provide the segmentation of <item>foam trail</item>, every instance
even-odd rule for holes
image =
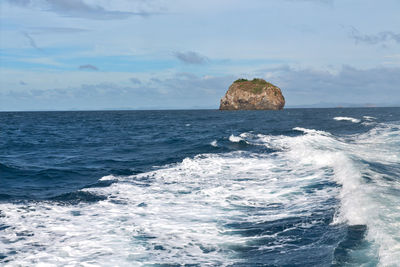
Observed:
[[[399,230],[400,222],[400,201],[398,197],[400,193],[400,186],[397,174],[400,170],[400,154],[398,150],[400,143],[400,131],[397,124],[382,124],[364,134],[351,136],[345,139],[338,139],[334,146],[326,144],[326,149],[332,150],[324,155],[317,153],[318,158],[310,157],[305,159],[305,164],[313,162],[313,164],[331,165],[334,169],[336,182],[343,186],[340,192],[341,206],[334,223],[347,223],[351,225],[367,225],[366,239],[372,243],[369,250],[362,253],[354,251],[354,257],[370,257],[379,259],[379,266],[396,266],[400,258],[400,234]],[[321,139],[319,143],[323,145],[323,140]],[[388,170],[392,170],[392,176]]]
[[[368,229],[367,239],[373,241],[378,251],[380,266],[396,266],[400,258],[400,233],[399,229],[400,225],[400,200],[398,196],[400,195],[400,186],[398,178],[398,173],[400,173],[400,153],[398,149],[400,145],[400,133],[399,124],[381,124],[377,127],[366,133],[353,138],[354,143],[349,147],[349,151],[359,160],[368,163],[359,163],[362,177],[367,179],[368,183],[363,183],[357,194],[363,196],[365,200],[358,208],[365,214],[365,218]]]
[[[307,188],[315,183],[322,183],[327,180],[326,170],[306,167],[297,164],[292,170],[292,162],[283,154],[277,157],[241,152],[222,154],[206,154],[184,159],[181,163],[167,166],[159,170],[138,175],[123,177],[106,176],[101,179],[119,181],[107,187],[83,189],[92,194],[108,196],[106,200],[91,204],[81,204],[77,206],[59,205],[52,203],[33,203],[28,206],[21,204],[0,204],[0,208],[5,215],[5,223],[14,226],[5,230],[2,236],[2,249],[6,251],[19,251],[14,255],[9,255],[9,260],[18,265],[34,265],[38,263],[53,265],[79,264],[121,265],[162,264],[193,264],[226,266],[244,261],[237,256],[236,246],[246,247],[248,242],[264,237],[250,236],[237,234],[227,226],[236,223],[254,225],[261,222],[283,220],[295,217],[299,218],[307,218],[313,210],[318,210],[329,199],[333,199],[337,189],[327,186],[307,195]],[[316,224],[320,223],[319,219],[310,220],[306,225],[303,219],[299,221],[299,227],[309,228]],[[275,235],[277,245],[278,252],[285,244],[285,236],[280,237]],[[19,240],[15,240],[15,233],[26,233],[26,238]],[[259,249],[273,250],[276,245],[272,244],[268,247]]]
[[[350,121],[354,123],[359,123],[360,121],[360,120],[355,118],[349,117],[334,117],[334,120],[339,121]]]
[[[52,265],[121,265],[170,264],[195,264],[207,266],[245,264],[235,247],[240,246],[249,250],[248,244],[264,237],[275,241],[265,248],[258,248],[260,254],[289,248],[283,253],[276,253],[275,257],[287,257],[292,240],[288,240],[283,234],[290,230],[306,229],[319,224],[318,220],[306,220],[322,209],[332,209],[336,207],[336,198],[341,202],[331,225],[367,225],[366,239],[370,245],[364,250],[356,248],[349,252],[349,257],[380,261],[379,266],[396,266],[400,257],[400,185],[398,179],[400,168],[400,125],[395,124],[381,124],[364,134],[336,137],[327,132],[297,127],[292,130],[305,133],[297,136],[271,135],[248,133],[228,137],[231,142],[244,142],[273,148],[275,152],[271,154],[240,152],[217,154],[202,154],[176,164],[168,165],[154,171],[131,176],[106,176],[100,179],[116,181],[108,187],[82,189],[86,192],[108,198],[91,204],[61,205],[53,202],[21,203],[0,203],[0,225],[7,226],[0,236],[0,251],[4,251],[11,266]],[[238,234],[229,225],[252,225],[296,218],[305,218],[292,229],[283,228],[277,232],[251,236]],[[317,240],[309,245],[310,250],[321,251]],[[334,254],[329,246],[325,258]]]
[[[267,147],[281,149],[287,160],[298,163],[292,167],[311,166],[317,169],[330,167],[334,170],[333,180],[342,186],[339,195],[341,204],[334,221],[335,224],[363,225],[367,226],[366,240],[370,242],[369,250],[362,251],[354,251],[351,255],[355,258],[369,258],[373,261],[379,258],[379,266],[396,266],[400,258],[400,206],[400,186],[397,175],[400,171],[400,153],[398,149],[400,145],[400,128],[398,124],[379,124],[377,127],[364,134],[339,138],[335,138],[326,132],[296,127],[292,130],[304,132],[306,135],[295,137],[259,135],[253,136],[247,142],[257,144],[262,140]]]

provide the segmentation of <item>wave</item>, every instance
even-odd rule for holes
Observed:
[[[104,200],[108,197],[104,196],[95,194],[85,191],[78,191],[74,192],[71,192],[62,194],[55,197],[52,197],[50,200],[56,201],[60,203],[69,204],[77,204],[81,202],[95,202],[103,200]]]
[[[308,129],[300,127],[294,127],[293,130],[302,132],[308,134],[314,134],[326,136],[331,136],[331,134],[327,132],[319,130],[312,129]]]
[[[400,129],[398,124],[381,124],[364,134],[336,137],[325,131],[296,127],[292,130],[304,133],[294,136],[257,134],[248,132],[228,137],[231,142],[242,142],[275,149],[270,153],[256,153],[245,151],[214,154],[201,154],[178,163],[167,165],[153,171],[129,176],[104,176],[100,181],[113,181],[108,186],[81,189],[82,195],[107,196],[92,202],[82,201],[74,205],[57,205],[51,202],[33,203],[29,205],[2,203],[0,207],[7,225],[14,226],[2,230],[1,246],[7,245],[7,259],[18,265],[32,265],[38,260],[43,263],[59,265],[74,262],[110,265],[173,264],[225,265],[234,264],[251,265],[250,256],[256,253],[280,263],[307,265],[314,260],[323,258],[327,263],[347,261],[337,253],[333,253],[334,248],[349,249],[348,257],[361,260],[378,261],[381,266],[395,265],[400,257],[400,234],[398,230],[400,184],[397,177],[386,177],[391,174],[378,166],[391,166],[392,176],[400,172]],[[350,233],[356,233],[367,242],[366,247],[341,243]],[[19,240],[15,240],[15,232],[35,233]],[[301,243],[305,238],[310,242],[305,245]],[[301,253],[297,252],[297,247],[302,247]]]
[[[334,117],[333,119],[337,121],[349,121],[355,123],[359,123],[360,121],[360,120],[355,118],[349,117]]]
[[[21,170],[18,169],[18,168],[4,164],[0,163],[0,171],[2,171],[4,176],[4,174],[12,173],[15,173]]]
[[[287,256],[280,253],[282,246],[288,249],[292,246],[287,240],[300,242],[302,237],[290,232],[292,228],[300,228],[306,233],[324,226],[327,218],[333,216],[334,198],[337,188],[324,184],[326,174],[325,170],[301,168],[291,170],[292,161],[287,163],[284,156],[276,158],[265,155],[246,152],[235,152],[222,154],[202,154],[192,158],[186,158],[181,163],[169,165],[159,170],[131,176],[103,176],[102,181],[119,181],[107,187],[82,189],[90,194],[107,196],[108,198],[91,203],[80,202],[76,205],[55,205],[51,203],[32,204],[28,210],[22,205],[1,204],[0,209],[4,211],[9,225],[14,225],[13,229],[5,230],[4,239],[12,241],[15,231],[28,231],[36,234],[14,243],[9,248],[19,253],[15,255],[9,255],[8,259],[20,265],[31,265],[36,259],[33,252],[37,249],[29,244],[38,243],[47,248],[40,252],[40,261],[49,264],[62,264],[73,261],[82,262],[88,259],[95,263],[120,265],[161,264],[182,264],[227,265],[243,262],[249,259],[243,256],[244,251],[254,251],[250,242],[264,243],[264,247],[255,249],[262,251],[274,250],[275,255],[283,259]],[[264,240],[280,233],[277,242],[283,243],[278,247],[272,239],[267,247]],[[260,236],[254,227],[265,221],[266,230]],[[331,215],[327,215],[319,209],[328,205],[331,209]],[[331,252],[327,250],[323,252],[329,261]],[[309,237],[317,243],[318,237],[312,237],[311,232]],[[306,192],[316,192],[308,197]],[[309,250],[317,249],[311,245]],[[39,228],[42,224],[47,228]]]
[[[209,144],[214,147],[218,147],[218,145],[217,140],[214,140]]]
[[[243,140],[240,136],[236,136],[232,134],[232,135],[229,136],[229,141],[232,142],[237,143]]]
[[[337,212],[333,224],[347,224],[352,226],[367,225],[366,240],[370,242],[369,248],[364,251],[353,252],[354,257],[362,258],[362,257],[377,261],[383,266],[389,266],[397,264],[400,254],[400,235],[397,228],[397,219],[392,218],[400,218],[399,204],[400,184],[396,173],[400,173],[400,154],[398,149],[400,145],[400,130],[398,122],[389,124],[381,124],[366,133],[339,138],[335,138],[325,132],[297,127],[293,130],[302,131],[305,135],[298,137],[288,137],[282,136],[278,138],[269,136],[262,137],[268,147],[276,146],[285,148],[287,158],[304,166],[310,165],[321,168],[332,168],[334,181],[342,186],[338,196],[340,200],[340,208]],[[387,167],[379,169],[376,164]]]
[[[364,119],[368,121],[371,121],[376,120],[376,117],[368,116],[363,116]]]

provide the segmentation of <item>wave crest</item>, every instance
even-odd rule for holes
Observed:
[[[360,120],[355,118],[349,117],[334,117],[333,119],[337,121],[349,121],[355,123],[359,123],[360,121]]]

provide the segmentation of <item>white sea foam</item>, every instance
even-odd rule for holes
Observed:
[[[300,127],[295,127],[292,129],[298,131],[308,134],[312,134],[316,135],[315,134],[327,136],[330,136],[330,133],[324,131],[312,129],[308,129]]]
[[[181,163],[169,166],[159,170],[129,177],[117,177],[107,176],[102,180],[119,180],[108,187],[83,189],[88,192],[108,196],[109,199],[92,204],[81,204],[77,206],[57,205],[50,203],[34,203],[28,207],[21,204],[1,204],[0,208],[5,215],[5,223],[14,227],[5,229],[1,249],[18,251],[17,255],[9,256],[10,260],[17,265],[34,265],[39,263],[59,266],[79,264],[108,265],[134,265],[164,263],[178,264],[229,265],[239,261],[229,256],[234,252],[228,246],[246,244],[252,237],[225,234],[231,230],[224,225],[237,221],[254,223],[292,217],[308,216],[313,209],[320,208],[324,200],[337,194],[333,188],[318,190],[315,194],[307,196],[304,191],[307,186],[326,180],[325,170],[303,167],[288,160],[282,155],[278,157],[240,152],[224,154],[206,154],[184,159]],[[33,233],[18,241],[15,235],[20,232]],[[270,205],[281,206],[281,209],[264,209]],[[261,209],[256,213],[249,213],[249,209]]]
[[[366,238],[373,243],[370,253],[376,248],[380,266],[396,266],[400,259],[400,208],[400,198],[400,184],[398,180],[398,174],[400,170],[400,130],[397,124],[381,124],[365,134],[350,136],[344,139],[325,139],[322,134],[311,142],[318,140],[318,145],[307,142],[310,146],[304,149],[305,153],[300,156],[299,160],[303,160],[303,164],[314,164],[322,166],[331,166],[334,170],[334,180],[343,186],[339,195],[341,201],[341,207],[335,219],[336,224],[345,222],[352,225],[366,225],[368,230]],[[381,164],[383,170],[372,168],[368,162],[372,164]],[[310,137],[316,132],[303,131]],[[290,150],[299,152],[297,148]],[[298,154],[291,153],[295,158]],[[390,169],[393,174],[387,173]],[[289,141],[289,146],[294,147]],[[294,145],[299,145],[301,141]]]
[[[44,264],[57,266],[70,265],[135,265],[165,263],[177,264],[228,265],[237,262],[229,248],[229,244],[246,244],[252,237],[224,234],[230,230],[224,225],[238,221],[253,223],[269,221],[296,216],[308,216],[313,210],[323,207],[326,199],[337,197],[341,202],[334,220],[334,224],[366,225],[368,229],[366,239],[372,243],[370,256],[379,258],[381,266],[395,266],[400,258],[400,183],[395,179],[386,179],[385,174],[369,166],[369,162],[381,164],[398,174],[400,159],[400,130],[397,124],[386,124],[375,128],[365,134],[336,138],[327,132],[297,127],[293,129],[305,133],[298,136],[277,136],[249,133],[228,137],[231,142],[243,141],[276,149],[277,153],[263,155],[246,152],[239,152],[220,154],[204,154],[185,159],[180,163],[166,166],[154,171],[132,176],[105,176],[100,180],[117,180],[111,186],[86,189],[82,191],[107,196],[106,200],[91,204],[83,203],[76,205],[58,205],[48,202],[32,203],[28,205],[3,203],[0,208],[4,217],[0,217],[4,224],[11,226],[3,231],[0,237],[0,251],[18,251],[15,255],[8,256],[10,266],[17,265],[27,266]],[[333,180],[341,187],[325,187],[311,194],[304,191],[308,186]],[[246,209],[237,207],[260,208],[259,212],[252,214]],[[269,205],[281,205],[281,209],[261,209]],[[361,253],[354,251],[354,257]]]
[[[112,175],[109,175],[105,176],[98,180],[103,181],[116,180],[116,177]]]
[[[243,140],[242,137],[238,136],[236,136],[232,134],[232,135],[229,136],[229,141],[234,142],[236,143],[241,141]]]
[[[333,223],[346,223],[352,225],[366,225],[368,229],[366,239],[373,243],[369,252],[364,252],[369,255],[363,255],[359,252],[354,252],[355,257],[369,257],[375,253],[375,257],[379,259],[379,266],[396,266],[400,259],[400,205],[400,183],[397,178],[400,170],[400,127],[396,124],[381,124],[364,134],[355,135],[344,138],[334,138],[328,133],[311,129],[297,127],[293,129],[305,133],[305,135],[297,137],[258,135],[249,136],[245,141],[256,144],[261,140],[268,147],[281,150],[286,159],[292,162],[297,162],[299,166],[307,166],[311,169],[332,168],[334,172],[333,179],[342,186],[338,196],[342,202]],[[384,166],[382,171],[373,169],[367,162]],[[386,172],[392,170],[392,174]]]
[[[218,147],[218,145],[217,140],[214,140],[209,144],[214,147]]]
[[[334,120],[341,121],[350,121],[354,123],[359,123],[360,121],[360,120],[355,118],[349,117],[334,117]]]
[[[377,125],[376,118],[371,116],[363,116],[364,121],[360,124],[367,126],[373,126]]]
[[[381,266],[394,266],[398,265],[400,258],[400,198],[400,185],[398,173],[400,172],[400,152],[398,148],[400,147],[400,130],[398,124],[383,124],[373,129],[365,134],[353,137],[354,145],[350,146],[349,151],[358,159],[368,163],[359,164],[360,174],[364,177],[368,177],[371,181],[367,183],[363,182],[353,198],[358,198],[363,197],[364,202],[358,207],[364,214],[366,224],[368,227],[368,233],[367,238],[375,243],[377,247]]]
[[[376,118],[371,116],[363,116],[364,119],[368,121],[372,121],[377,119]]]

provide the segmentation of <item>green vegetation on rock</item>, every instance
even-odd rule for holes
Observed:
[[[251,82],[254,84],[267,84],[267,82],[263,79],[258,78],[254,78]]]
[[[249,90],[256,94],[260,94],[263,90],[265,88],[268,86],[272,85],[263,79],[258,78],[254,78],[254,79],[250,81],[246,79],[240,78],[241,79],[237,79],[234,83],[240,83],[240,85],[239,85],[241,89]]]
[[[248,81],[247,79],[240,78],[236,80],[233,82],[236,83]]]
[[[267,82],[266,81],[262,79],[254,78],[251,82],[253,85],[252,89],[253,93],[254,93],[258,94],[262,92],[263,88],[267,85]]]

